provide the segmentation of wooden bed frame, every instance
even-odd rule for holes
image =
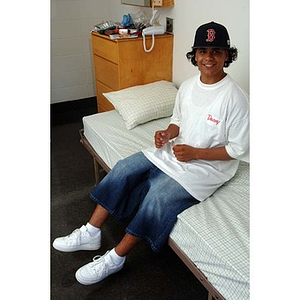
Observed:
[[[168,239],[168,244],[171,248],[196,277],[206,289],[208,292],[208,300],[226,300],[213,286],[208,280],[207,278],[196,266],[171,238]],[[93,158],[94,172],[96,185],[100,180],[100,173],[104,170],[107,174],[110,170],[110,169],[100,156],[96,152],[90,144],[84,135],[84,131],[82,128],[79,132],[80,136],[80,141],[85,148],[89,151]]]

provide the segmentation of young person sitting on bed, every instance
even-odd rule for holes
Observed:
[[[93,284],[122,269],[127,254],[142,239],[146,239],[154,251],[159,251],[166,242],[179,214],[189,207],[205,200],[219,187],[235,175],[240,160],[248,161],[249,133],[249,109],[247,96],[232,78],[223,71],[237,58],[237,49],[230,46],[229,36],[226,28],[222,25],[213,22],[200,26],[196,32],[192,51],[187,53],[187,58],[199,69],[200,74],[182,83],[178,92],[173,114],[168,129],[155,132],[155,147],[142,151],[120,161],[97,186],[91,194],[91,198],[98,204],[87,224],[75,230],[68,236],[56,238],[53,243],[55,249],[66,252],[82,250],[98,250],[101,245],[101,227],[110,213],[120,220],[132,217],[125,234],[119,244],[102,256],[98,255],[89,263],[77,270],[76,279],[81,283],[86,285]]]

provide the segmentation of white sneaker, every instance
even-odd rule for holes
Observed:
[[[56,238],[53,243],[53,247],[58,250],[64,252],[70,252],[82,250],[98,250],[101,246],[101,231],[94,236],[91,236],[87,229],[85,225],[84,225],[79,229],[75,229],[70,235],[63,237]]]
[[[119,264],[114,264],[109,254],[109,250],[102,256],[98,255],[93,258],[93,261],[85,265],[79,269],[77,271],[75,275],[76,278],[78,282],[84,285],[89,285],[94,284],[101,281],[110,275],[117,272],[122,269],[125,261],[125,256],[123,261]]]

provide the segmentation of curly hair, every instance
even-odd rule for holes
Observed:
[[[237,60],[238,55],[238,51],[237,48],[233,47],[230,48],[225,50],[228,52],[228,59],[224,62],[224,66],[225,68],[229,67],[229,66],[232,62]],[[189,61],[195,66],[197,66],[197,61],[196,63],[195,57],[197,49],[193,49],[193,50],[187,53],[186,56]]]

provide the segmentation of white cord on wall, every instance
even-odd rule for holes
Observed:
[[[154,31],[152,34],[152,43],[150,48],[148,50],[146,47],[146,40],[144,32],[143,34],[142,32],[143,42],[144,51],[148,53],[152,51],[154,47],[155,42]]]
[[[154,31],[152,34],[152,43],[150,48],[148,50],[146,47],[146,40],[145,35],[142,31],[143,43],[143,45],[144,51],[148,53],[152,51],[154,47],[155,42]],[[153,22],[157,11],[154,10],[154,1],[152,1],[152,17],[150,21],[150,23],[153,27]]]

